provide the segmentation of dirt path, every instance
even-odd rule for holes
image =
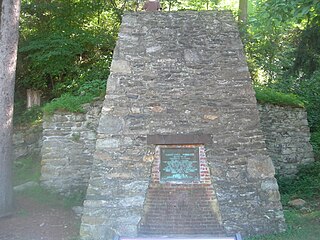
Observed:
[[[0,240],[76,240],[78,235],[80,220],[71,210],[58,207],[46,206],[46,205],[37,203],[33,200],[27,197],[18,196],[15,202],[15,212],[11,217],[0,218]]]

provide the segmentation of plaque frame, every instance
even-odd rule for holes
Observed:
[[[160,175],[160,182],[163,183],[169,182],[174,183],[200,183],[200,172],[199,151],[199,147],[185,147],[174,147],[160,148],[160,169],[159,167]]]
[[[159,183],[160,184],[166,185],[168,184],[174,186],[174,185],[178,185],[211,184],[212,182],[211,180],[209,166],[207,162],[206,151],[204,144],[170,144],[166,145],[157,145],[155,146],[154,159],[152,164],[151,177],[151,181],[155,184]],[[200,180],[199,178],[188,181],[178,180],[172,181],[172,179],[167,179],[164,181],[160,178],[161,172],[160,174],[161,156],[161,149],[163,149],[164,148],[195,148],[199,149],[199,160]]]

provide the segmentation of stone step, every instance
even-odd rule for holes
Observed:
[[[193,237],[195,238],[185,237],[179,237],[175,238],[167,237],[138,237],[134,238],[124,237],[120,237],[119,240],[242,240],[241,236],[239,233],[234,236],[235,237],[211,237],[201,238]]]

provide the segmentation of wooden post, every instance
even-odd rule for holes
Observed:
[[[27,108],[30,108],[34,106],[40,106],[41,100],[41,91],[37,90],[29,89],[27,89]]]
[[[239,0],[239,22],[245,24],[247,21],[247,16],[248,12],[247,14],[248,8],[248,1],[246,0]]]

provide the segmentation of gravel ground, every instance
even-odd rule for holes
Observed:
[[[76,240],[78,235],[80,222],[80,218],[76,216],[72,210],[61,207],[54,207],[43,204],[39,204],[32,199],[27,197],[18,196],[15,200],[15,212],[9,217],[0,218],[0,240]]]

